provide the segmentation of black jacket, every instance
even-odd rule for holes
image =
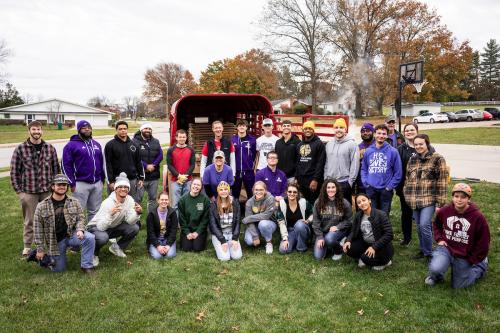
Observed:
[[[209,226],[211,233],[223,244],[227,242],[223,235],[222,230],[220,223],[220,218],[217,207],[217,202],[212,202],[210,209],[210,219]],[[240,232],[240,207],[238,199],[233,199],[232,206],[233,204],[233,214],[232,231],[233,233],[232,240],[238,241]]]
[[[325,146],[318,136],[315,135],[310,141],[301,141],[296,148],[297,157],[296,170],[296,177],[306,179],[315,180],[319,182],[323,182],[324,169],[326,158],[326,153]]]
[[[392,247],[393,233],[392,226],[389,221],[387,215],[383,211],[373,208],[372,209],[369,219],[370,223],[371,221],[375,242],[371,245],[376,251],[388,246]],[[360,228],[361,224],[361,220],[363,216],[363,211],[358,211],[355,215],[353,221],[351,232],[345,241],[351,242],[356,239],[362,238],[362,234]]]
[[[291,138],[286,142],[282,136],[275,144],[275,151],[277,152],[279,161],[278,162],[277,168],[281,170],[286,174],[287,178],[294,177],[296,168],[296,162],[298,157],[297,152],[297,146],[301,141],[296,134],[292,134]]]
[[[116,178],[121,172],[125,172],[129,180],[137,179],[144,180],[144,170],[139,153],[139,149],[131,139],[128,136],[126,142],[122,141],[116,134],[114,139],[110,140],[105,147],[106,175],[109,183],[114,183]]]
[[[147,246],[151,245],[156,246],[160,245],[159,241],[160,233],[160,222],[158,214],[156,207],[148,214],[146,222],[147,226],[147,237],[146,242]],[[178,224],[177,214],[176,214],[175,210],[169,207],[167,214],[166,228],[166,232],[165,236],[167,245],[171,246],[176,240],[176,235]]]
[[[133,141],[139,149],[139,154],[144,168],[144,164],[155,164],[155,170],[152,172],[147,172],[145,169],[145,180],[155,180],[160,178],[160,164],[163,158],[163,152],[160,145],[159,140],[153,137],[149,140],[145,140],[141,134],[139,130],[134,136]]]

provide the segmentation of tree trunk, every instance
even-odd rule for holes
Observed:
[[[354,88],[355,92],[355,118],[361,118],[363,115],[363,104],[362,106],[363,101],[362,96],[362,92],[360,88],[356,85]]]

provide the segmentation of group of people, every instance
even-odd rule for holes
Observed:
[[[116,135],[104,148],[92,138],[92,125],[86,121],[77,122],[77,132],[64,148],[60,166],[54,147],[42,140],[42,126],[37,120],[28,125],[29,138],[15,149],[11,164],[12,186],[20,198],[24,220],[24,244],[23,255],[54,271],[64,271],[66,247],[81,247],[81,269],[90,274],[99,263],[100,249],[110,241],[109,252],[120,257],[127,257],[124,251],[140,231],[141,201],[147,191],[147,250],[153,259],[172,258],[176,256],[177,229],[180,229],[180,246],[183,251],[202,251],[206,249],[209,234],[218,259],[223,261],[241,259],[243,254],[239,240],[241,223],[245,224],[244,241],[248,247],[260,247],[263,239],[266,254],[273,254],[273,234],[279,229],[279,253],[306,252],[311,246],[314,258],[321,260],[328,256],[339,261],[344,254],[356,260],[358,266],[381,270],[393,263],[393,230],[389,217],[394,191],[399,196],[401,203],[402,246],[408,246],[412,239],[412,224],[415,219],[420,251],[413,258],[429,260],[429,272],[424,282],[430,286],[443,280],[444,273],[451,266],[453,287],[466,287],[485,274],[488,265],[489,233],[488,223],[475,204],[471,202],[472,190],[468,184],[456,184],[452,191],[452,202],[447,204],[448,172],[444,158],[434,150],[427,135],[418,133],[418,124],[406,124],[402,135],[395,130],[395,117],[388,117],[385,123],[375,126],[366,122],[361,128],[361,143],[357,144],[348,132],[345,120],[339,117],[333,124],[334,137],[325,145],[316,134],[313,120],[302,123],[303,139],[292,133],[292,123],[285,119],[281,125],[281,138],[273,134],[273,119],[262,120],[262,135],[256,138],[248,132],[248,123],[244,118],[236,121],[237,132],[230,139],[223,136],[223,124],[219,120],[212,123],[213,138],[206,141],[201,152],[200,178],[194,177],[195,151],[187,142],[187,132],[182,129],[176,131],[176,143],[167,149],[166,160],[172,186],[157,195],[163,151],[149,124],[143,124],[131,140],[128,135],[128,124],[122,120],[116,123]],[[107,182],[108,197],[102,202],[102,193]],[[248,196],[241,195],[243,185]],[[437,244],[433,251],[433,237]],[[68,196],[68,187],[74,195]]]

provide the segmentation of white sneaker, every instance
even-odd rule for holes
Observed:
[[[265,248],[266,254],[272,254],[273,252],[273,246],[271,242],[267,242]]]
[[[364,268],[366,265],[360,258],[358,261],[358,267],[360,268]]]
[[[91,262],[93,262],[93,266],[96,267],[99,265],[99,257],[94,255],[93,257],[93,261]]]
[[[126,255],[123,251],[119,246],[117,243],[113,243],[109,248],[109,251],[116,256],[124,258],[126,257]]]
[[[424,281],[426,285],[430,286],[434,286],[436,283],[436,282],[431,276],[427,276]]]
[[[342,254],[335,254],[332,256],[332,260],[337,261],[341,260],[342,258]]]
[[[391,265],[392,265],[392,261],[390,260],[386,265],[378,266],[373,266],[372,269],[378,271],[384,270],[387,267]]]

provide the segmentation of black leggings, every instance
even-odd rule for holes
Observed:
[[[406,202],[406,201],[403,194],[399,193],[401,208],[401,224],[403,236],[404,241],[409,242],[412,238],[412,233],[413,215],[413,211]]]
[[[197,239],[192,240],[188,240],[186,235],[185,234],[181,232],[180,239],[181,237],[181,247],[183,251],[190,251],[199,252],[205,250],[207,245],[207,234],[203,233],[198,235]]]
[[[347,255],[355,259],[360,259],[368,266],[381,266],[386,264],[392,259],[393,255],[393,250],[392,243],[390,243],[380,250],[376,250],[374,258],[367,257],[364,253],[370,245],[361,238],[352,241],[349,250],[347,251]]]

